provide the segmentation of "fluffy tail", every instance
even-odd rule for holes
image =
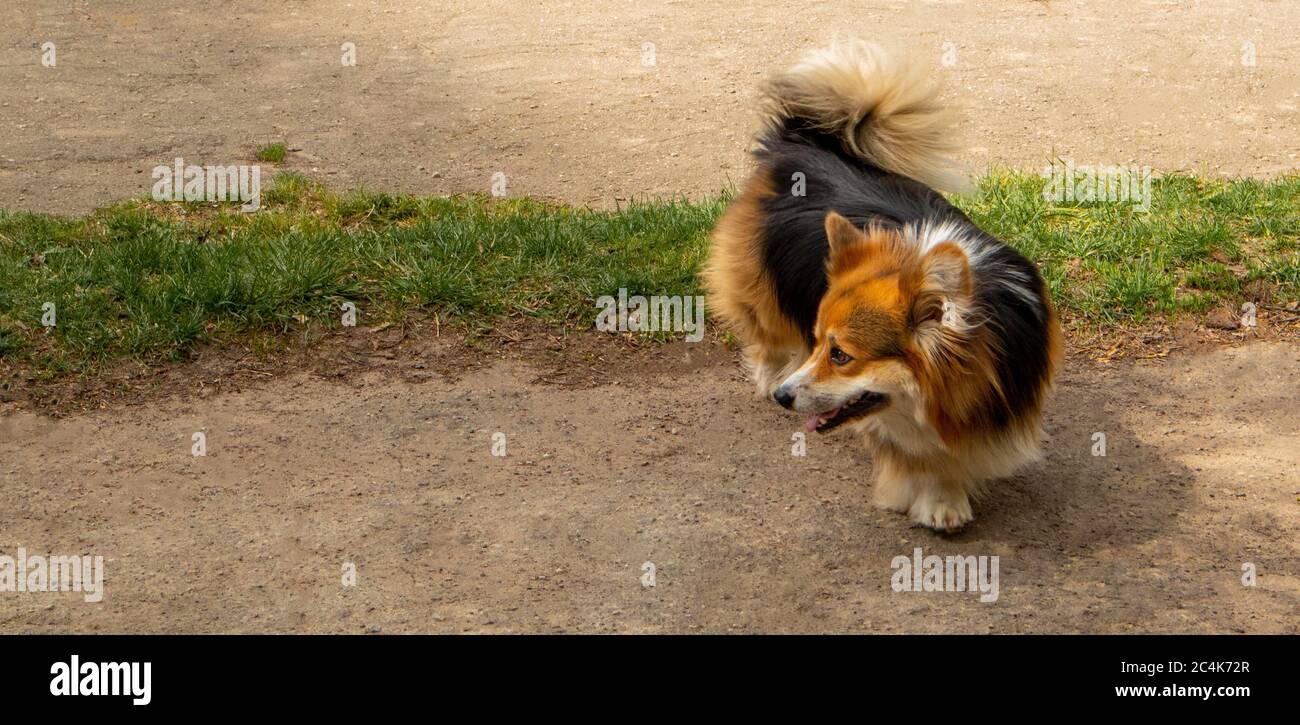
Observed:
[[[841,139],[848,152],[880,168],[921,181],[934,188],[954,191],[965,187],[965,178],[951,164],[953,115],[938,98],[940,88],[924,66],[890,54],[877,45],[861,41],[847,41],[807,53],[795,66],[771,79],[763,90],[767,121],[778,128],[792,119]]]

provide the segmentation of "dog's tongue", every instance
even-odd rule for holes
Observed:
[[[816,431],[820,424],[832,418],[837,414],[839,409],[837,408],[832,410],[808,416],[805,421],[805,431],[812,432]]]

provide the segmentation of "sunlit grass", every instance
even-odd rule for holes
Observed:
[[[201,343],[228,339],[253,331],[285,332],[307,324],[338,325],[343,301],[356,303],[361,324],[377,324],[419,309],[482,326],[504,316],[528,316],[559,324],[594,320],[596,298],[624,288],[640,294],[693,295],[701,292],[697,273],[707,252],[708,233],[726,204],[725,195],[698,201],[646,201],[604,211],[524,199],[422,197],[362,191],[334,194],[292,173],[282,173],[262,196],[263,210],[245,215],[236,204],[124,202],[77,219],[0,211],[0,356],[45,376],[84,371],[113,358],[175,359]],[[1300,179],[1211,181],[1188,177],[1156,179],[1149,214],[1118,204],[1058,205],[1043,200],[1040,176],[999,173],[985,177],[974,194],[955,200],[976,222],[1038,262],[1064,314],[1099,324],[1199,312],[1241,296],[1244,283],[1260,279],[1286,301],[1300,295]],[[43,304],[54,303],[58,324],[42,327]]]

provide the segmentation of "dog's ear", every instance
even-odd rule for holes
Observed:
[[[967,321],[967,312],[973,291],[973,279],[966,252],[955,242],[942,242],[929,249],[919,260],[916,286],[911,313],[913,327],[934,321],[948,328],[965,328]]]
[[[855,261],[854,256],[863,251],[868,238],[864,232],[845,217],[831,210],[826,216],[824,221],[829,250],[827,262],[828,272],[832,275],[851,267]]]

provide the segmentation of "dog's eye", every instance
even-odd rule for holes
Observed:
[[[838,366],[844,365],[852,361],[854,359],[837,346],[831,346],[829,357],[832,363]]]

